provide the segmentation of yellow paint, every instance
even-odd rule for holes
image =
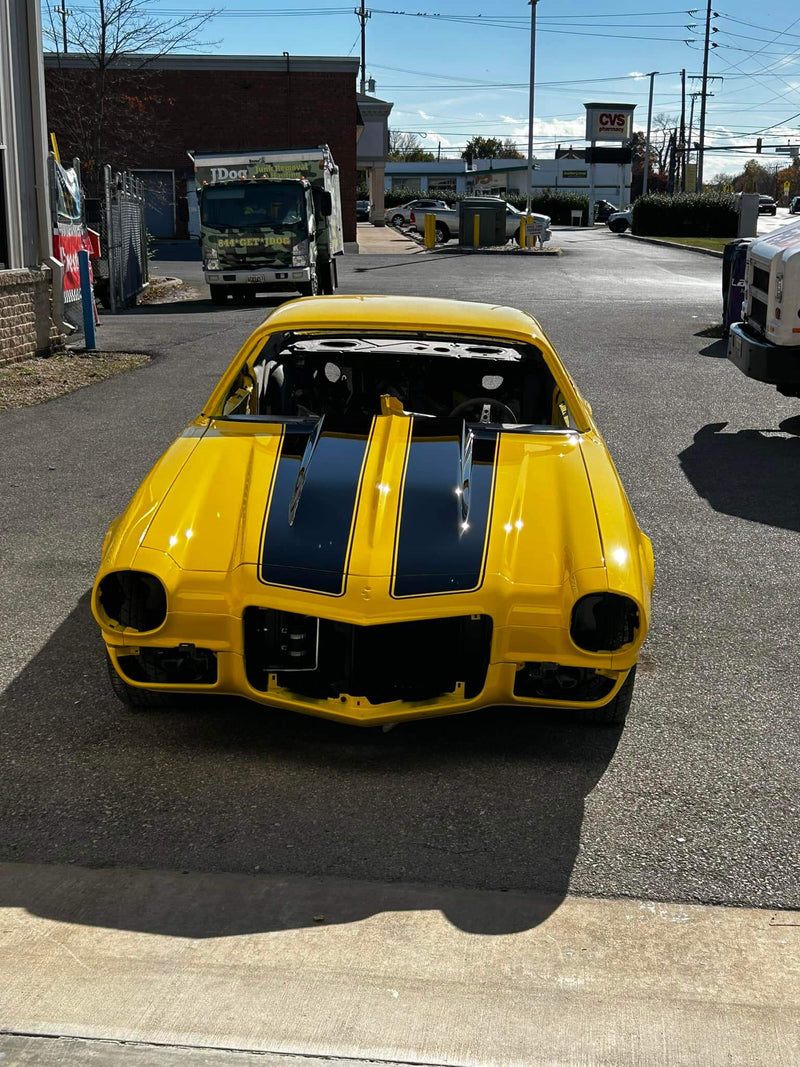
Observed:
[[[168,615],[162,627],[148,635],[125,630],[105,617],[94,588],[91,606],[113,659],[143,647],[173,647],[184,641],[217,652],[219,678],[212,691],[243,696],[260,703],[364,725],[454,713],[496,704],[553,704],[513,696],[515,673],[524,662],[546,661],[598,670],[615,680],[615,688],[599,705],[612,699],[636,660],[648,627],[653,576],[652,546],[637,524],[592,414],[535,319],[513,308],[422,298],[335,296],[292,301],[278,307],[244,344],[200,415],[158,461],[106,538],[98,580],[114,570],[139,569],[158,576],[167,591]],[[499,435],[493,498],[481,585],[471,592],[396,599],[391,594],[394,551],[412,423],[396,399],[387,395],[374,419],[362,471],[361,496],[351,529],[349,563],[343,595],[336,597],[264,584],[259,579],[262,533],[284,429],[281,423],[221,419],[226,396],[252,374],[252,366],[271,332],[417,332],[502,338],[536,345],[558,383],[552,403],[556,414],[569,409],[576,431]],[[365,626],[479,613],[493,617],[491,661],[483,693],[467,701],[462,686],[434,700],[373,705],[356,693],[334,700],[299,697],[273,680],[266,693],[252,690],[244,673],[242,615],[253,604]],[[639,607],[641,625],[633,643],[616,653],[586,653],[572,643],[569,632],[572,607],[581,596],[606,590],[630,597]],[[457,521],[457,475],[454,471],[453,521]],[[187,691],[208,691],[209,687],[186,686]]]

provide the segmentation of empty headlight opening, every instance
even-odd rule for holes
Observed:
[[[583,596],[573,607],[570,635],[576,646],[590,652],[613,652],[631,643],[634,639],[640,623],[638,606],[629,598],[615,593],[600,593]]]
[[[148,573],[136,571],[118,571],[110,574],[103,578],[99,586],[98,601],[107,617],[116,624],[141,632],[153,631],[162,625],[166,618],[167,610],[166,593],[160,581]]]

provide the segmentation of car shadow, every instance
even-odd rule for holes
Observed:
[[[585,799],[608,768],[620,738],[620,728],[583,728],[558,715],[503,708],[406,724],[387,732],[350,727],[232,699],[189,700],[176,711],[136,714],[124,710],[110,693],[101,638],[90,613],[88,592],[2,697],[4,774],[0,828],[0,863],[73,866],[67,890],[59,877],[40,879],[30,899],[20,899],[13,878],[0,878],[0,906],[21,906],[52,919],[205,938],[312,923],[295,915],[286,899],[251,905],[259,876],[344,879],[372,886],[346,900],[327,900],[328,921],[353,922],[410,899],[403,885],[423,886],[428,908],[441,892],[440,906],[456,927],[476,933],[497,934],[532,928],[553,912],[566,895],[579,844]],[[210,895],[208,907],[190,912],[176,906],[151,911],[136,892],[92,893],[90,867],[247,876],[222,908]]]
[[[679,455],[682,470],[699,495],[708,501],[715,510],[762,524],[800,531],[800,439],[783,437],[778,430],[745,429],[734,433],[723,433],[728,423],[711,423],[698,430],[691,445]]]
[[[101,319],[107,315],[115,317],[123,316],[189,314],[197,313],[210,314],[242,313],[260,311],[265,315],[284,303],[298,298],[298,294],[288,294],[278,297],[258,297],[251,303],[235,303],[231,301],[224,305],[214,305],[209,296],[191,297],[184,300],[172,300],[161,303],[151,303],[123,309],[113,313],[108,311],[101,312]]]

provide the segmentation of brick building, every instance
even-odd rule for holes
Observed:
[[[105,73],[108,87],[99,158],[119,170],[133,170],[144,180],[148,195],[148,230],[158,237],[187,236],[192,169],[188,151],[267,149],[329,145],[340,173],[345,241],[355,242],[356,152],[358,111],[356,89],[359,59],[346,57],[284,56],[214,56],[208,55],[126,56]],[[92,146],[85,136],[96,95],[96,76],[89,57],[71,54],[45,54],[48,123],[57,136],[62,158],[78,157],[91,165]]]

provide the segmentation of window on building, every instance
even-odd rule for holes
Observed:
[[[443,177],[441,178],[429,178],[428,185],[428,190],[431,191],[435,190],[456,192],[456,181],[455,177]]]

